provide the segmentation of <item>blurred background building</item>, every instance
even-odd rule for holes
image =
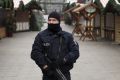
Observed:
[[[64,6],[67,1],[68,0],[37,0],[42,8],[45,12],[47,14],[48,14],[52,11],[62,12],[62,10]]]
[[[77,0],[78,3],[85,3],[86,0]]]
[[[90,2],[95,0],[77,0],[78,3],[85,3]]]

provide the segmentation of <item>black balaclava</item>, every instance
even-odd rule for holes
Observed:
[[[50,18],[54,18],[58,20],[59,22],[58,24],[49,24],[48,22],[48,30],[49,30],[54,33],[58,33],[61,29],[62,30],[60,26],[60,18],[60,14],[56,12],[51,12],[48,17],[48,20]]]

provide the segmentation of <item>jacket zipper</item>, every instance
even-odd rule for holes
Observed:
[[[62,37],[60,37],[60,41],[59,50],[57,58],[59,60],[61,50],[62,42]]]

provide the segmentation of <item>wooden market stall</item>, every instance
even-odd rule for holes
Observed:
[[[13,0],[1,0],[0,3],[0,38],[7,37],[5,36],[10,37],[12,37],[13,33],[13,26],[14,28],[12,20],[13,16],[14,6]]]
[[[96,36],[94,32],[94,28],[93,21],[94,17],[96,16],[98,12],[98,8],[95,4],[91,3],[86,3],[88,4],[81,5],[81,6],[77,8],[72,11],[74,13],[78,13],[79,12],[83,17],[84,15],[85,22],[86,20],[86,24],[83,34],[82,32],[82,36],[80,38],[80,40],[81,38],[84,42],[85,38],[91,38],[92,40],[96,40]],[[82,39],[82,38],[83,38],[84,39]]]
[[[73,7],[64,12],[65,13],[70,13],[72,17],[72,18],[74,21],[74,28],[72,32],[73,36],[76,32],[76,34],[82,34],[81,25],[79,22],[80,22],[80,17],[82,16],[78,13],[72,12],[73,10],[81,6],[80,4],[75,4],[77,5]]]
[[[16,28],[16,32],[21,31],[25,31],[29,30],[29,12],[27,11],[15,10],[15,20]]]
[[[99,16],[101,17],[96,17],[95,20],[100,20],[101,32],[101,37],[102,37],[109,41],[120,43],[120,5],[118,4],[113,0],[109,0],[105,8],[102,8],[100,13]],[[100,2],[95,5],[97,5],[102,4]],[[96,21],[94,24],[98,24]],[[99,7],[100,9],[100,6]]]
[[[3,9],[3,7],[0,11],[0,38],[6,37],[6,36],[8,37],[12,37],[13,33],[12,28],[13,30],[12,21],[11,19],[13,18],[11,18],[13,13],[13,11],[9,9]],[[10,17],[10,18],[9,19],[9,17]]]
[[[39,30],[37,31],[41,30],[41,28],[43,24],[42,19],[42,15],[43,17],[41,10],[42,12],[42,7],[39,5],[37,1],[33,0],[31,0],[27,5],[26,3],[25,7],[29,12],[29,30],[35,31]],[[37,19],[38,18],[40,19]]]
[[[113,6],[110,1],[109,1],[103,11],[104,15],[104,28],[103,26],[104,34],[104,38],[107,40],[111,41],[115,41],[115,16],[116,12],[117,12]]]
[[[104,28],[102,28],[104,25],[104,19],[103,21],[104,17],[105,16],[102,16],[103,5],[102,4],[100,1],[101,0],[95,0],[94,4],[96,4],[98,6],[99,10],[98,14],[95,16],[94,21],[94,25],[95,29],[94,27],[96,35],[96,36],[100,37],[104,36],[101,34],[103,33],[102,30]]]
[[[120,15],[116,15],[115,18],[115,27],[116,25],[115,30],[115,42],[116,42],[120,44]]]
[[[2,9],[0,9],[0,39],[6,36],[6,30],[4,29],[6,29],[3,22],[4,22],[4,18],[5,18],[4,14],[4,10]]]
[[[42,9],[38,4],[37,2],[32,0],[32,2],[31,0],[28,4],[24,5],[23,6],[23,2],[20,2],[21,6],[20,4],[19,7],[15,10],[15,14],[16,26],[16,32],[27,31],[31,30],[31,27],[34,28],[32,27],[36,25],[32,23],[35,23],[35,20],[30,18],[32,18],[32,10],[42,10]]]

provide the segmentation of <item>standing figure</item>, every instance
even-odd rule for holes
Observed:
[[[38,33],[33,44],[31,53],[31,57],[41,69],[43,74],[43,80],[71,80],[70,70],[73,68],[73,64],[75,63],[79,56],[79,45],[74,42],[72,34],[62,30],[61,26],[60,25],[60,14],[56,12],[51,12],[48,17],[48,26],[45,30]]]

